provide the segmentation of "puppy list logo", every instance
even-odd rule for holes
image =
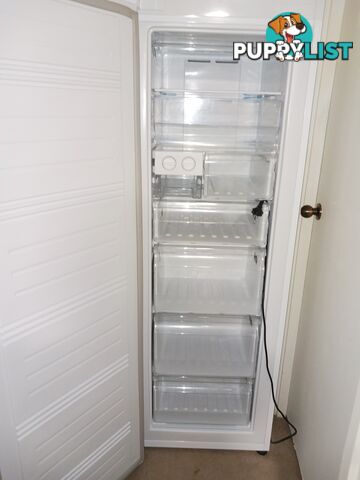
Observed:
[[[298,61],[305,56],[302,51],[302,45],[312,42],[312,29],[310,24],[306,18],[297,13],[290,13],[286,12],[271,20],[266,31],[266,41],[274,44],[278,47],[275,56],[279,61],[290,60]]]
[[[340,57],[343,60],[349,60],[349,50],[353,47],[353,42],[318,42],[316,46],[312,45],[313,34],[311,25],[307,19],[302,15],[298,13],[288,12],[284,12],[272,19],[268,23],[265,42],[233,42],[233,60],[239,60],[241,56],[246,55],[249,59],[254,60],[262,59],[268,60],[273,56],[280,61],[293,61],[297,62],[301,60],[335,60]]]

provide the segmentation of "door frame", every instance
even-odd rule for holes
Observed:
[[[298,220],[288,303],[279,377],[279,381],[277,389],[277,397],[280,408],[285,412],[287,411],[296,346],[301,310],[306,271],[309,253],[312,230],[314,220],[302,219],[299,214]],[[317,196],[323,156],[328,119],[336,67],[336,62],[324,61],[318,66],[316,79],[314,99],[308,146],[301,195],[301,205],[308,204],[313,205],[317,204]],[[336,41],[340,37],[345,0],[326,0],[321,38],[323,42]]]

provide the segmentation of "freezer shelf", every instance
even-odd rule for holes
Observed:
[[[245,248],[229,249],[223,248],[181,247],[159,246],[154,248],[154,307],[156,312],[242,315],[260,315],[265,251],[261,249]]]
[[[163,423],[194,424],[219,425],[244,426],[250,424],[253,390],[253,383],[245,380],[235,379],[224,381],[220,379],[206,380],[199,378],[154,377],[153,382],[153,416],[155,421]]]
[[[154,239],[155,243],[185,245],[230,245],[237,246],[241,245],[265,247],[267,235],[269,206],[263,204],[263,216],[254,216],[252,210],[259,204],[221,204],[198,202],[184,202],[156,201],[154,205],[153,225]]]
[[[278,145],[279,128],[272,126],[263,127],[257,126],[235,126],[213,125],[184,125],[173,123],[154,123],[154,147],[165,144],[174,149],[182,149],[182,148],[207,150],[212,149],[225,150],[242,149],[240,148],[262,149],[264,146],[269,149],[276,149]]]
[[[159,375],[182,375],[236,377],[255,377],[259,339],[260,321],[259,317],[205,316],[170,314],[154,314],[154,372]]]
[[[155,88],[181,90],[185,89],[200,90],[210,90],[264,92],[279,93],[283,91],[286,72],[286,65],[274,59],[267,61],[258,60],[254,61],[243,56],[239,61],[233,61],[233,46],[234,36],[224,34],[215,36],[204,33],[189,34],[191,33],[157,32],[153,34],[152,84]],[[252,37],[247,35],[244,41],[259,41],[259,37]],[[237,35],[237,40],[241,42],[241,36]]]
[[[153,111],[155,124],[168,124],[214,126],[257,127],[255,128],[268,127],[279,127],[280,122],[281,102],[276,96],[248,95],[234,97],[225,93],[210,94],[210,93],[197,94],[182,92],[175,92],[155,91],[153,95]]]

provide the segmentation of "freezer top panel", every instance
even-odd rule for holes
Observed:
[[[225,26],[223,27],[234,25],[237,29],[243,25],[260,26],[264,25],[264,31],[267,24],[275,15],[285,11],[290,7],[282,0],[276,0],[270,1],[261,0],[250,2],[247,0],[215,0],[180,0],[140,0],[140,21],[163,21],[163,16],[170,17],[175,17],[184,24],[195,27],[200,24],[215,24]],[[300,13],[313,22],[321,20],[323,14],[324,0],[303,0],[301,3]]]

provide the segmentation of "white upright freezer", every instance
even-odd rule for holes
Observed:
[[[318,68],[317,61],[290,62],[233,59],[233,41],[264,41],[268,21],[290,8],[286,0],[115,0],[0,0],[0,226],[0,443],[0,475],[3,480],[112,480],[125,477],[142,459],[143,445],[160,447],[269,450],[274,407],[264,360],[264,309],[266,320],[270,370],[277,386],[281,358],[299,209]],[[326,37],[327,0],[303,0],[299,12],[311,22],[314,43]]]
[[[269,60],[252,60],[245,56],[236,61],[233,57],[233,42],[265,42],[266,16],[274,17],[273,9],[285,7],[279,1],[272,9],[264,8],[264,2],[233,4],[222,11],[213,11],[202,4],[193,7],[193,14],[185,15],[191,3],[149,3],[140,18],[141,160],[142,164],[144,285],[144,379],[145,445],[149,446],[268,450],[274,409],[264,355],[264,312],[266,322],[270,369],[276,385],[280,361],[300,194],[314,89],[316,63]],[[324,5],[320,2],[301,13],[317,20],[312,23],[315,42],[320,32]]]

